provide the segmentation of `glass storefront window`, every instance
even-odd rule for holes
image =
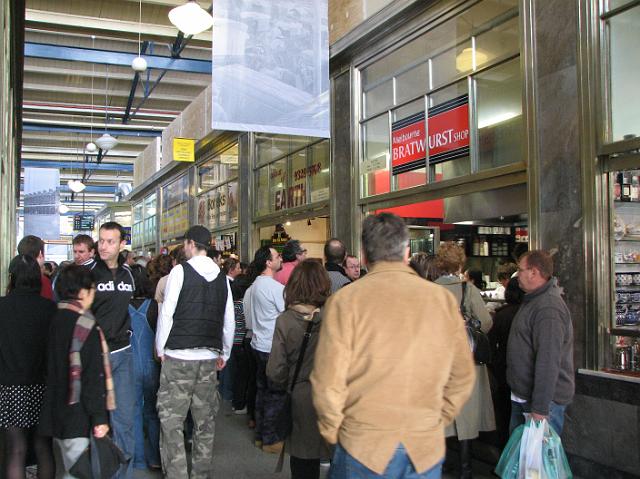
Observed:
[[[256,177],[256,211],[258,216],[269,214],[269,172],[267,167],[264,167],[257,170]]]
[[[282,209],[283,200],[286,206],[286,193],[288,186],[287,163],[286,159],[279,160],[269,165],[270,190],[269,199],[269,210],[276,211]]]
[[[393,80],[391,79],[377,86],[376,86],[370,90],[365,92],[363,96],[364,109],[366,117],[369,117],[386,109],[394,104],[393,93]]]
[[[502,0],[496,3],[485,0],[474,3],[472,7],[434,27],[363,68],[361,72],[362,102],[360,164],[361,198],[424,184],[427,180],[426,167],[418,169],[420,159],[412,153],[405,160],[392,159],[394,153],[413,151],[411,141],[418,137],[424,138],[419,148],[429,148],[430,181],[437,181],[466,175],[521,160],[522,126],[521,82],[518,56],[520,43],[519,0]],[[469,82],[477,86],[479,125],[468,125],[469,112],[477,107],[468,103],[474,101],[476,90],[469,95]],[[426,113],[421,95],[427,96],[431,127],[419,131],[420,118],[411,118],[411,114]],[[481,151],[471,151],[472,139],[477,133]],[[398,130],[401,134],[389,145],[389,137]],[[517,56],[514,60],[492,68],[492,66],[508,60],[510,56]],[[389,159],[396,174],[390,179]],[[450,131],[455,138],[443,139]],[[405,118],[408,129],[399,124]],[[391,114],[393,125],[384,112]]]
[[[608,51],[609,77],[611,135],[608,141],[619,141],[633,138],[640,135],[640,116],[638,116],[638,102],[631,100],[637,97],[637,86],[640,75],[640,61],[637,55],[629,54],[635,50],[640,39],[640,5],[623,12],[607,20],[609,52]]]
[[[429,89],[428,79],[429,77],[429,64],[425,62],[396,77],[396,100],[395,104],[401,104],[422,94]]]
[[[365,122],[362,126],[362,134],[364,150],[363,160],[360,165],[360,169],[362,186],[361,190],[363,196],[370,196],[389,192],[390,185],[389,178],[389,166],[388,161],[390,152],[389,137],[389,120],[387,114]]]
[[[312,203],[329,200],[330,192],[330,152],[329,141],[323,141],[316,144],[311,147],[310,185],[310,198]]]
[[[135,224],[142,221],[143,219],[143,203],[142,201],[137,203],[133,206],[133,220],[134,224]]]
[[[256,135],[255,139],[256,143],[257,163],[262,164],[267,163],[274,159],[279,158],[289,153],[290,149],[290,141],[288,136],[280,135]]]
[[[479,170],[483,170],[517,162],[522,160],[522,86],[519,57],[504,64],[486,71],[476,76],[478,147]]]
[[[228,184],[228,192],[227,196],[228,208],[228,223],[234,223],[238,221],[238,202],[239,196],[238,181],[233,181]]]

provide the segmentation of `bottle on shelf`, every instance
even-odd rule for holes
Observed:
[[[473,242],[472,249],[472,255],[475,256],[479,256],[480,254],[480,241],[478,237],[475,237]]]
[[[620,173],[616,174],[616,180],[614,186],[614,198],[616,201],[620,201],[621,197],[622,181],[622,175],[623,174]]]
[[[489,243],[486,237],[485,237],[482,244],[482,256],[489,256]]]
[[[627,172],[623,172],[622,177],[622,181],[621,196],[620,201],[627,202],[631,201],[631,180],[630,176]]]
[[[630,191],[630,200],[634,202],[636,202],[640,201],[640,183],[637,175],[634,174],[632,177]],[[633,172],[636,173],[638,172]]]

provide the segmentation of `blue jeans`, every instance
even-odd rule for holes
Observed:
[[[552,401],[549,407],[549,414],[548,421],[558,435],[562,434],[564,422],[564,414],[566,409],[566,405],[559,405]],[[524,413],[528,413],[531,412],[531,408],[530,403],[520,403],[512,401],[510,428],[510,434],[520,425],[525,423]]]
[[[372,479],[376,478],[391,479],[440,479],[442,472],[442,460],[430,469],[421,473],[417,472],[411,462],[403,445],[399,445],[394,455],[382,475],[380,475],[372,471],[353,457],[339,444],[337,444],[329,472],[328,479],[349,479],[353,478],[364,479]]]
[[[134,425],[136,397],[135,383],[132,348],[110,354],[112,373],[116,398],[116,409],[110,413],[110,421],[114,441],[129,459],[133,458],[135,445],[134,432]],[[132,478],[133,460],[130,460],[128,464],[123,465],[114,477],[118,479]]]

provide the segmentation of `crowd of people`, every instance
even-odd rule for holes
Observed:
[[[362,224],[362,255],[364,268],[337,237],[326,241],[323,260],[308,257],[302,242],[290,239],[281,252],[268,245],[258,249],[248,265],[211,248],[211,232],[201,225],[188,229],[180,246],[153,258],[135,258],[125,247],[123,227],[113,222],[102,224],[96,243],[88,234],[73,238],[73,263],[45,266],[43,240],[32,235],[22,239],[9,268],[9,289],[0,300],[0,422],[6,443],[4,463],[7,479],[23,478],[29,442],[36,455],[39,478],[74,478],[74,468],[93,440],[113,441],[126,458],[114,477],[130,478],[134,469],[161,469],[167,478],[211,478],[216,418],[221,399],[230,400],[234,414],[245,415],[255,443],[264,453],[289,454],[292,479],[318,479],[322,463],[330,464],[329,477],[441,478],[442,468],[456,470],[460,478],[472,478],[472,442],[482,432],[497,431],[498,443],[504,446],[511,431],[529,414],[536,420],[546,419],[561,434],[565,409],[573,397],[572,322],[553,272],[552,257],[543,250],[529,251],[498,272],[505,299],[496,310],[484,303],[475,274],[464,275],[465,251],[453,242],[442,242],[436,255],[409,255],[409,234],[403,219],[389,213],[368,216]],[[490,339],[493,360],[478,363],[469,339],[469,323]]]

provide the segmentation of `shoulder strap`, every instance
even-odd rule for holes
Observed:
[[[139,310],[141,314],[143,314],[146,318],[147,313],[151,303],[151,299],[145,299]]]
[[[311,335],[311,330],[313,326],[313,317],[309,322],[305,333],[300,352],[296,365],[292,383],[290,388],[290,392],[293,392],[293,388],[295,387],[296,382],[299,375],[302,364],[307,346]]]
[[[460,304],[460,309],[461,311],[465,311],[465,306],[464,306],[467,288],[467,284],[464,280],[461,284],[462,290],[462,292]]]

